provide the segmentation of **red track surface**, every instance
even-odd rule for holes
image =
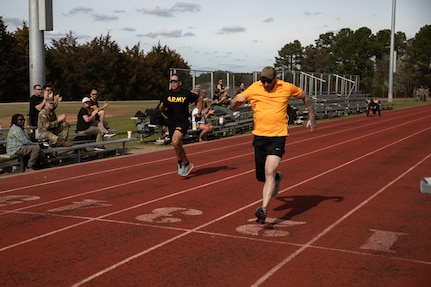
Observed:
[[[241,136],[185,146],[189,157],[196,167],[187,179],[177,175],[173,150],[120,157],[0,178],[0,286],[302,286],[431,286],[431,195],[419,193],[420,178],[431,176],[431,106],[427,106],[384,112],[381,117],[368,118],[364,115],[320,123],[316,132],[311,133],[303,127],[291,128],[280,170],[284,173],[280,194],[272,200],[268,213],[267,225],[255,224],[254,211],[260,205],[262,184],[255,180],[252,135]]]

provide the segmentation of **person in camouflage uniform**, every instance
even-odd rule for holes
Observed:
[[[71,146],[74,143],[67,141],[69,130],[69,125],[66,119],[66,114],[62,114],[57,117],[53,107],[54,107],[54,98],[48,98],[45,102],[45,107],[39,112],[38,119],[38,124],[39,140],[48,140],[51,146],[57,146],[59,145],[67,147]]]

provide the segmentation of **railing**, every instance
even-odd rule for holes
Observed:
[[[327,82],[321,78],[319,78],[310,74],[308,74],[304,72],[300,72],[300,87],[309,95],[314,98],[317,98],[318,95],[322,95],[323,83]]]
[[[356,87],[356,82],[354,81],[339,75],[333,74],[336,78],[336,87],[335,92],[337,95],[349,98],[353,91]],[[338,93],[338,89],[340,86],[340,93]]]

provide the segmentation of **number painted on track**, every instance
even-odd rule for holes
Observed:
[[[41,198],[37,196],[23,195],[10,195],[8,196],[4,196],[0,197],[0,207],[21,203],[25,201],[28,201],[37,200]]]
[[[306,223],[304,222],[292,221],[273,218],[267,218],[267,222],[273,222],[270,224],[265,224],[263,225],[255,223],[251,224],[242,225],[236,228],[236,231],[243,234],[251,235],[255,236],[259,236],[261,232],[263,236],[270,237],[281,237],[286,236],[290,233],[286,230],[279,230],[275,227],[287,228],[290,226],[301,225]],[[247,220],[250,222],[255,222],[255,218]]]
[[[85,200],[78,202],[74,202],[70,204],[52,209],[48,210],[48,212],[59,212],[75,210],[80,209],[85,209],[102,207],[111,206],[111,204],[106,203],[106,201],[95,200],[89,199],[85,199]]]
[[[153,210],[151,214],[146,214],[140,215],[136,217],[137,220],[145,222],[158,223],[175,223],[180,222],[183,220],[179,217],[183,217],[180,215],[192,216],[201,215],[203,212],[199,210],[177,207],[164,207],[162,208],[158,208]]]

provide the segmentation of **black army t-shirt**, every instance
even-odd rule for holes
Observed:
[[[197,101],[199,96],[196,94],[184,89],[181,89],[177,92],[170,90],[163,95],[161,99],[165,108],[164,114],[168,117],[168,123],[180,123],[187,122],[189,118],[189,105]]]

